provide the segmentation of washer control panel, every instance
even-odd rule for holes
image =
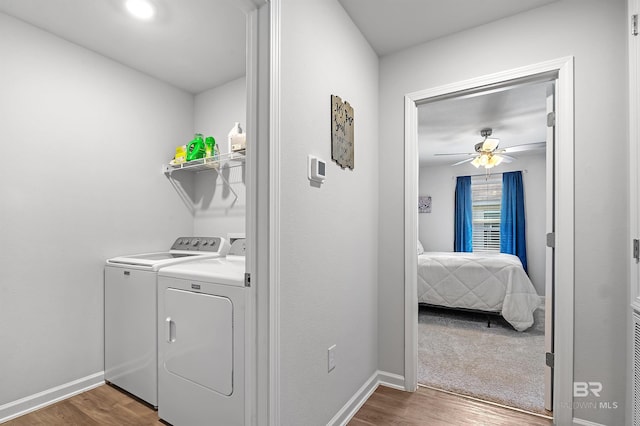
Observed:
[[[171,250],[195,251],[216,252],[223,252],[225,249],[228,250],[228,244],[225,239],[218,237],[178,237],[171,247]]]

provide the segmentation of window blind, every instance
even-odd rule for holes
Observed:
[[[472,242],[473,252],[500,252],[500,222],[502,187],[502,173],[483,176],[474,176],[471,180],[472,202],[472,217],[473,223]]]

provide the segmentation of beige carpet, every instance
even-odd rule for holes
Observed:
[[[544,310],[539,308],[534,314],[535,324],[526,332],[517,332],[501,317],[491,317],[491,328],[487,328],[486,315],[430,308],[420,307],[419,314],[419,326],[418,383],[487,400],[533,412],[545,414],[544,403]]]

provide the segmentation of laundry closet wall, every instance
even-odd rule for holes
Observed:
[[[6,15],[0,13],[0,118],[0,136],[3,160],[0,169],[0,339],[0,420],[9,413],[11,402],[43,392],[54,395],[53,388],[60,386],[59,392],[101,380],[103,368],[103,268],[105,259],[112,256],[167,248],[177,236],[192,234],[193,218],[161,171],[161,166],[172,157],[175,147],[193,132],[194,96]]]
[[[197,206],[194,219],[194,235],[215,236],[226,237],[228,233],[245,233],[246,200],[245,165],[231,168],[222,168],[220,172],[228,182],[230,186],[225,183],[215,171],[200,172],[195,179],[195,202]],[[201,93],[195,96],[195,108],[194,131],[201,133],[205,136],[213,136],[220,148],[222,154],[228,153],[227,135],[236,122],[240,122],[242,129],[246,132],[246,78],[242,77]],[[236,198],[230,188],[237,194]]]

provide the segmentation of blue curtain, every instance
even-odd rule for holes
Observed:
[[[500,241],[500,252],[519,256],[525,271],[527,271],[527,257],[526,252],[524,194],[522,179],[522,175],[520,171],[503,173],[503,178],[501,208]]]
[[[472,252],[472,205],[471,180],[471,176],[462,176],[457,178],[455,194],[455,219],[454,242],[454,252]]]

